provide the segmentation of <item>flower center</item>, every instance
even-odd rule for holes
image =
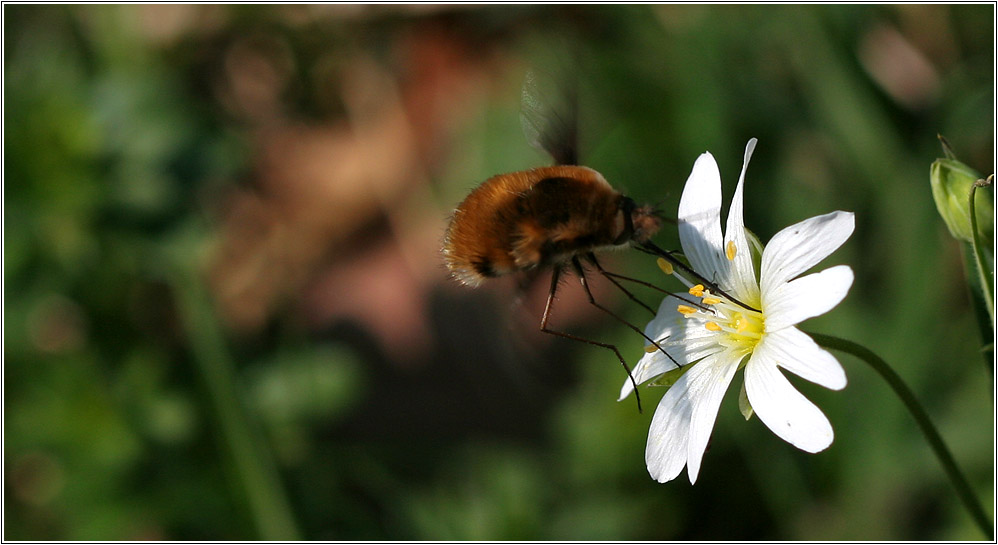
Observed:
[[[720,345],[738,352],[747,353],[751,352],[762,338],[765,330],[765,316],[760,312],[749,310],[721,296],[712,294],[700,284],[690,288],[689,293],[694,296],[700,298],[700,304],[696,308],[686,305],[679,305],[677,310],[687,318],[702,320],[706,329],[714,334],[714,340]]]

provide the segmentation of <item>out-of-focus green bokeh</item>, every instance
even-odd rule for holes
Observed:
[[[841,355],[850,383],[839,393],[794,381],[831,418],[837,438],[828,451],[801,453],[737,411],[737,380],[726,396],[698,482],[655,483],[644,470],[644,439],[661,390],[643,389],[645,412],[615,400],[625,375],[609,351],[538,334],[544,278],[518,304],[513,280],[470,291],[449,280],[438,252],[447,217],[469,189],[493,174],[544,165],[549,159],[527,145],[520,126],[520,88],[528,68],[572,74],[580,94],[581,159],[638,201],[653,202],[674,217],[683,182],[700,152],[715,154],[730,199],[748,138],[760,139],[746,182],[746,224],[764,241],[789,224],[836,209],[856,212],[856,234],[822,266],[849,263],[857,278],[846,301],[804,328],[855,340],[887,359],[921,399],[988,511],[993,513],[994,435],[993,374],[970,303],[960,247],[937,216],[928,182],[929,166],[942,152],[936,134],[945,134],[960,160],[985,174],[994,172],[994,5],[694,6],[466,6],[4,5],[4,540],[261,539],[386,540],[964,540],[981,538],[908,413],[879,377],[858,360]],[[633,362],[642,355],[642,338],[587,306],[575,280],[563,283],[553,325],[615,344]],[[624,251],[604,260],[615,271],[666,285],[652,258]],[[598,297],[642,327],[649,315],[596,279]],[[657,243],[678,248],[674,226],[666,225]],[[657,294],[638,290],[655,307]]]

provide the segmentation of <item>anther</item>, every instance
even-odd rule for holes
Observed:
[[[704,292],[704,286],[701,284],[697,284],[689,289],[688,292],[692,295],[698,297],[702,297]]]
[[[688,317],[697,312],[697,309],[686,305],[678,305],[677,310],[679,312],[685,316]]]
[[[717,331],[721,331],[721,326],[714,322],[708,322],[704,325],[707,330],[716,332]]]
[[[644,349],[646,353],[653,353],[659,350],[658,349],[654,344],[650,344],[646,346],[645,345]]]
[[[729,240],[726,246],[726,256],[729,261],[733,261],[736,255],[737,249],[735,244],[733,240]]]
[[[674,271],[673,265],[663,258],[659,257],[657,260],[657,265],[664,273],[668,275],[672,275]]]
[[[703,297],[702,302],[706,305],[715,305],[721,302],[721,299],[714,297]]]

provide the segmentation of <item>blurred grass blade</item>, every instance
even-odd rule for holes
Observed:
[[[195,229],[186,229],[170,245],[171,286],[177,301],[179,314],[188,338],[193,356],[207,389],[217,426],[221,433],[225,451],[231,456],[233,475],[238,495],[243,495],[260,539],[270,541],[298,540],[299,536],[287,497],[283,489],[272,457],[251,426],[251,418],[238,393],[234,364],[226,347],[225,339],[197,269],[199,242],[202,238]]]

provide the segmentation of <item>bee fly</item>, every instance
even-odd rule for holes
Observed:
[[[469,194],[454,211],[445,235],[442,251],[445,262],[453,277],[467,286],[476,287],[488,279],[514,273],[532,272],[544,267],[553,268],[550,287],[540,325],[543,332],[613,350],[634,386],[639,412],[641,407],[637,386],[627,364],[615,345],[548,328],[554,297],[562,274],[570,268],[578,276],[590,303],[638,333],[674,362],[661,346],[642,331],[597,302],[592,294],[582,263],[587,262],[619,289],[654,315],[655,311],[640,301],[616,280],[624,279],[664,291],[648,283],[606,271],[596,259],[596,252],[633,245],[642,250],[664,258],[694,277],[700,277],[670,253],[657,247],[650,239],[660,228],[662,220],[651,206],[640,206],[613,188],[598,171],[576,164],[576,116],[546,116],[540,111],[533,79],[529,73],[524,88],[522,120],[525,132],[534,145],[551,154],[559,165],[497,175],[486,180]],[[574,95],[565,100],[574,115]]]

